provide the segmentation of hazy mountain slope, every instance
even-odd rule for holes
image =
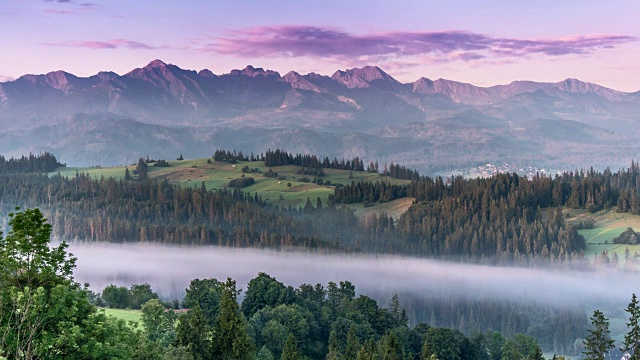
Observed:
[[[486,88],[444,79],[433,80],[422,78],[404,85],[378,67],[372,66],[337,71],[331,76],[290,72],[283,76],[276,72],[250,66],[219,75],[205,69],[197,72],[156,60],[122,75],[104,71],[85,79],[62,71],[39,75],[25,75],[13,81],[0,83],[0,122],[2,126],[0,152],[17,155],[30,151],[50,150],[66,161],[78,165],[117,164],[134,160],[140,155],[171,158],[183,153],[187,156],[208,156],[217,148],[236,148],[245,151],[259,151],[275,147],[339,157],[361,156],[373,160],[401,162],[425,170],[469,166],[487,162],[519,161],[557,167],[597,162],[606,163],[625,161],[639,152],[634,139],[640,132],[640,93],[625,93],[573,79],[552,83],[521,81]]]

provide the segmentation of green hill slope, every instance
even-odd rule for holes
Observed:
[[[219,189],[228,187],[229,181],[243,176],[255,178],[255,183],[242,189],[247,192],[257,193],[264,199],[276,205],[298,207],[305,206],[308,197],[315,207],[318,196],[323,204],[327,204],[329,195],[333,193],[336,184],[348,184],[354,181],[377,181],[382,180],[395,184],[406,184],[410,181],[381,176],[375,173],[330,169],[323,169],[322,186],[313,182],[314,176],[297,173],[302,167],[292,165],[272,167],[272,171],[279,173],[277,178],[269,178],[262,175],[270,170],[262,161],[247,162],[241,161],[235,164],[215,161],[212,159],[203,158],[197,159],[168,161],[170,167],[157,167],[150,163],[148,167],[148,174],[150,178],[164,180],[183,186],[204,186],[208,189]],[[125,167],[132,173],[137,165],[115,167],[63,168],[58,169],[53,173],[59,173],[63,176],[73,177],[77,173],[85,173],[97,178],[103,177],[120,179],[125,177]],[[394,209],[395,218],[407,209],[410,203]],[[377,205],[361,213],[368,214],[376,211],[379,206],[382,212],[386,207]],[[245,166],[257,172],[251,173],[242,173]]]

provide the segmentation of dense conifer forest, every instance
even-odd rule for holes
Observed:
[[[582,208],[592,211],[614,207],[619,212],[640,213],[638,195],[640,175],[639,165],[633,162],[630,168],[616,172],[576,171],[550,176],[520,177],[515,174],[501,174],[481,179],[421,177],[407,185],[391,185],[382,178],[376,182],[356,182],[336,188],[327,205],[313,198],[302,208],[279,207],[264,201],[260,196],[236,189],[209,190],[204,187],[183,187],[145,177],[120,180],[109,178],[95,179],[80,173],[70,178],[33,174],[1,173],[0,200],[6,211],[16,205],[42,208],[52,221],[54,237],[65,239],[80,239],[88,241],[127,242],[131,241],[247,247],[285,248],[294,247],[311,251],[340,251],[407,254],[491,264],[542,264],[581,263],[585,243],[574,227],[565,223],[561,207]],[[383,212],[360,220],[342,204],[387,202],[400,197],[413,197],[415,203],[396,222]],[[284,161],[314,163],[315,156],[292,155],[276,150],[267,152],[263,159],[280,158]],[[21,160],[24,169],[33,168],[31,164],[58,163],[52,155],[44,154],[26,162]],[[243,154],[226,152],[224,156],[245,159]],[[361,164],[360,159],[343,164]]]
[[[17,158],[11,158],[7,160],[3,155],[0,155],[0,174],[25,173],[45,173],[53,171],[58,168],[67,165],[59,163],[55,156],[49,152],[45,152],[38,155],[29,154],[29,157],[24,156]]]

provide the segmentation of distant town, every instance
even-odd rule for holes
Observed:
[[[538,174],[547,176],[556,174],[562,170],[539,168],[535,166],[519,166],[515,164],[510,164],[506,163],[502,165],[497,165],[488,163],[480,166],[465,169],[461,169],[441,174],[444,177],[460,175],[464,176],[466,178],[481,178],[488,177],[500,173],[515,173],[521,176],[532,177]]]

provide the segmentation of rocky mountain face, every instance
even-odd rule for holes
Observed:
[[[305,151],[334,156],[360,156],[405,163],[425,171],[503,161],[537,162],[536,165],[559,166],[617,165],[634,157],[637,152],[633,138],[640,134],[640,93],[625,93],[573,79],[552,83],[521,81],[486,88],[449,80],[421,78],[412,83],[401,83],[376,66],[337,71],[330,77],[312,73],[304,75],[291,71],[283,76],[274,71],[250,66],[219,75],[205,69],[197,72],[155,60],[123,75],[105,71],[84,79],[62,71],[39,75],[25,75],[13,81],[0,83],[0,138],[4,138],[0,151],[6,153],[47,150],[65,154],[67,162],[78,165],[119,163],[142,154],[182,152],[187,156],[209,156],[216,147],[258,151],[277,146],[293,151]],[[251,139],[241,139],[239,134],[250,135]],[[598,148],[599,156],[588,153]],[[84,147],[72,146],[79,140]]]

